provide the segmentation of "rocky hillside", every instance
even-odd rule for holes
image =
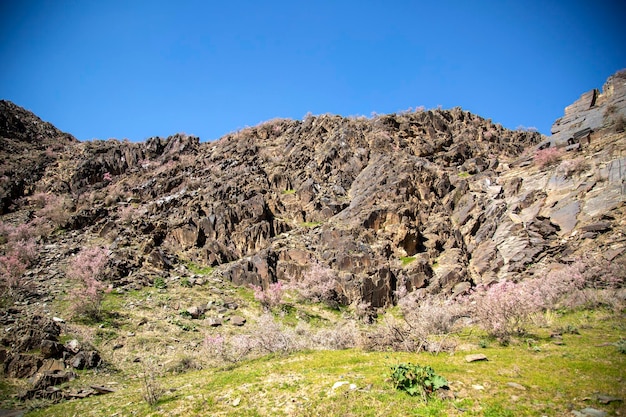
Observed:
[[[608,79],[603,98],[588,104],[605,106],[598,109],[589,142],[569,152],[552,146],[548,160],[535,153],[537,145],[549,139],[535,132],[512,131],[460,109],[420,111],[367,118],[346,118],[332,115],[310,116],[301,121],[276,119],[226,136],[215,142],[200,143],[199,138],[183,135],[151,138],[141,144],[113,140],[79,142],[10,102],[0,101],[0,139],[3,176],[0,191],[2,222],[15,226],[31,220],[49,226],[39,238],[38,254],[24,278],[33,284],[25,299],[35,300],[38,294],[55,294],[55,284],[64,281],[67,262],[83,246],[104,245],[111,251],[107,279],[119,291],[151,284],[155,279],[172,280],[190,272],[180,266],[188,263],[216,267],[219,277],[238,285],[296,281],[315,264],[331,270],[336,275],[338,300],[345,305],[361,299],[375,308],[391,305],[398,291],[461,293],[476,285],[506,279],[521,279],[534,273],[538,267],[568,261],[584,254],[615,260],[624,259],[626,148],[624,128],[624,72]],[[589,106],[575,106],[555,126],[588,114]]]
[[[46,166],[54,160],[56,153],[79,143],[74,137],[57,129],[49,123],[45,122],[30,112],[8,101],[0,100],[0,161],[0,215],[17,207],[10,207],[17,199],[34,192],[37,181],[41,179]]]

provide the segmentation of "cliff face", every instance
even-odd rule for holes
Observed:
[[[611,76],[604,85],[601,92],[595,88],[583,94],[577,101],[566,107],[564,116],[555,121],[551,130],[552,136],[549,140],[555,144],[564,144],[581,132],[587,129],[594,132],[617,124],[617,130],[624,131],[624,121],[626,117],[626,70],[622,70]]]
[[[562,155],[551,164],[533,163],[533,153],[543,138],[538,133],[511,131],[460,109],[416,112],[358,119],[327,115],[311,116],[302,121],[274,120],[234,133],[212,143],[200,143],[198,138],[181,135],[132,143],[111,140],[80,143],[48,125],[39,130],[40,120],[9,103],[2,102],[3,159],[11,159],[6,151],[25,159],[32,148],[47,155],[44,163],[19,161],[21,166],[38,166],[36,170],[12,171],[9,182],[29,185],[3,189],[4,222],[38,216],[32,197],[42,193],[62,197],[67,214],[56,225],[67,232],[44,236],[46,250],[26,276],[40,287],[62,281],[66,261],[79,247],[104,241],[114,255],[108,276],[114,286],[126,289],[148,284],[156,278],[172,279],[188,272],[179,266],[188,261],[216,267],[221,278],[241,285],[297,280],[316,263],[331,269],[338,279],[341,302],[364,300],[379,308],[394,302],[395,291],[416,290],[457,294],[477,284],[532,275],[541,266],[565,261],[583,253],[616,259],[624,256],[624,184],[626,169],[624,132],[616,132],[614,120],[595,127],[591,144]],[[595,102],[607,112],[611,104],[622,115],[625,92],[621,75],[616,75]],[[551,141],[582,125],[569,128],[588,110],[586,106],[569,107]],[[62,144],[51,150],[49,142]]]

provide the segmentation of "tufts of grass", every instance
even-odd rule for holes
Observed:
[[[187,269],[194,274],[199,275],[211,275],[213,272],[214,268],[209,266],[203,266],[196,264],[192,262],[188,262],[186,265]]]
[[[453,335],[462,344],[476,349],[447,354],[396,352],[368,352],[358,349],[310,351],[278,356],[272,355],[235,364],[227,368],[213,368],[197,371],[191,365],[183,364],[191,371],[164,375],[156,371],[154,383],[163,389],[162,394],[152,407],[142,396],[142,369],[129,370],[108,376],[108,382],[115,383],[116,393],[61,403],[30,412],[27,417],[77,415],[198,416],[210,414],[227,416],[282,415],[313,416],[317,415],[386,416],[551,416],[570,415],[570,410],[592,407],[601,409],[614,416],[623,404],[616,402],[607,405],[598,403],[592,398],[598,393],[624,398],[623,371],[626,367],[626,357],[614,347],[623,337],[623,314],[611,314],[601,311],[575,311],[555,317],[554,328],[576,325],[580,334],[563,333],[563,344],[554,344],[550,337],[551,328],[532,328],[532,346],[538,346],[539,350],[529,348],[527,337],[512,340],[508,347],[495,344],[479,348],[479,341],[486,336],[475,329]],[[456,399],[441,399],[435,396],[427,403],[397,390],[389,378],[389,366],[407,361],[433,367],[447,382]],[[467,353],[485,353],[489,361],[467,363],[464,358]],[[80,383],[89,384],[94,375],[81,374]],[[510,381],[527,388],[523,390],[509,386]],[[178,368],[179,363],[168,365]]]
[[[412,256],[408,256],[406,257],[401,257],[400,259],[402,263],[403,266],[405,266],[411,263],[411,262],[415,261],[416,257]]]

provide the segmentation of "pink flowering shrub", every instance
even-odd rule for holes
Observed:
[[[13,298],[22,289],[26,288],[26,284],[22,277],[27,268],[30,266],[36,257],[36,246],[35,242],[36,230],[29,224],[22,224],[15,226],[6,223],[0,222],[0,243],[4,243],[0,253],[0,288],[9,298]]]
[[[285,289],[282,283],[280,281],[275,283],[271,283],[265,291],[261,286],[250,285],[254,292],[254,296],[256,300],[260,302],[263,307],[267,309],[271,309],[281,304],[284,295]]]
[[[568,276],[575,274],[579,276],[582,283],[579,290],[568,294],[563,301],[564,306],[570,308],[575,308],[580,306],[584,306],[592,308],[601,305],[612,308],[620,312],[624,307],[624,297],[619,295],[618,289],[624,289],[626,282],[626,258],[622,258],[609,261],[603,258],[595,259],[588,258],[579,260],[568,266],[562,273]]]
[[[584,292],[589,283],[583,272],[589,267],[581,261],[558,269],[554,269],[544,276],[526,280],[516,283],[509,281],[504,281],[488,286],[478,286],[469,297],[469,309],[473,318],[491,335],[505,340],[514,333],[523,334],[526,326],[531,321],[533,314],[561,306],[568,308],[573,308],[585,303]]]
[[[522,283],[518,284],[508,281],[502,281],[488,287],[479,286],[471,296],[471,308],[472,317],[492,336],[505,340],[515,333],[520,334],[524,332],[524,327],[527,323],[531,313],[539,310],[540,306],[530,290],[529,286]]]
[[[66,274],[68,278],[74,281],[77,285],[72,293],[72,309],[76,315],[81,315],[94,320],[99,320],[101,315],[101,303],[105,293],[109,290],[103,281],[104,277],[104,268],[108,261],[108,251],[101,247],[93,247],[83,249],[69,262]]]
[[[555,147],[548,147],[548,148],[536,151],[533,160],[535,165],[541,168],[553,165],[561,160],[562,154],[561,150]]]
[[[301,299],[305,301],[317,303],[321,302],[333,307],[339,306],[339,295],[337,290],[339,283],[333,270],[318,263],[314,263],[308,271],[304,272],[301,280],[297,281],[294,285]]]

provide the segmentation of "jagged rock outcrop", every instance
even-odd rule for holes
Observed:
[[[573,144],[583,137],[599,130],[614,125],[618,131],[624,131],[626,119],[626,70],[622,70],[608,78],[601,92],[596,88],[585,93],[575,102],[565,108],[565,115],[554,122],[551,131],[552,135],[549,139],[550,143],[556,145]]]
[[[306,117],[303,121],[274,120],[237,132],[211,143],[200,143],[198,138],[181,135],[135,143],[112,140],[68,144],[31,187],[23,189],[21,196],[39,192],[62,194],[69,202],[71,214],[62,226],[71,232],[70,238],[49,235],[50,246],[67,248],[49,263],[63,266],[69,256],[95,237],[107,244],[112,253],[108,276],[115,287],[137,287],[175,273],[178,264],[190,261],[217,268],[218,277],[239,284],[267,285],[278,280],[297,280],[315,263],[331,269],[337,278],[341,302],[364,300],[379,308],[394,303],[396,291],[413,290],[458,294],[478,284],[533,275],[535,267],[590,250],[622,257],[624,221],[624,134],[611,125],[594,127],[594,140],[576,153],[568,153],[560,165],[534,166],[530,153],[543,141],[556,140],[533,132],[511,131],[457,108],[380,116],[370,119],[327,115]],[[611,78],[595,102],[604,117],[610,106],[624,102],[622,73]],[[579,128],[574,109],[558,124],[560,136]],[[44,283],[49,270],[42,268],[32,274]],[[34,210],[27,199],[16,210]],[[17,200],[8,198],[7,207]]]
[[[47,166],[53,163],[58,157],[59,152],[78,142],[74,137],[57,129],[49,123],[43,121],[32,113],[8,101],[0,100],[0,214],[8,213],[13,202],[27,194],[32,193],[36,184],[41,178]]]

